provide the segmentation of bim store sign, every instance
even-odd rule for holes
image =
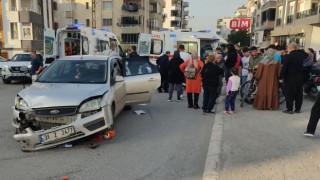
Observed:
[[[250,29],[250,19],[233,19],[231,20],[230,21],[229,28],[234,30],[235,29]]]

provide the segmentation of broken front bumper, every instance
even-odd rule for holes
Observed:
[[[33,131],[30,127],[26,128],[22,133],[16,134],[14,135],[14,139],[22,145],[22,151],[32,151],[39,150],[52,147],[86,137],[93,134],[106,129],[113,124],[113,120],[110,114],[111,110],[108,106],[103,108],[98,112],[87,117],[82,118],[80,114],[75,115],[75,120],[70,123],[49,128],[50,129]],[[24,112],[17,110],[13,106],[13,121],[12,125],[18,129],[21,125],[21,113],[25,113]]]

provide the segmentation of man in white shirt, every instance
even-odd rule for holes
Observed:
[[[190,54],[185,52],[185,46],[184,45],[180,45],[179,48],[180,56],[184,61],[191,60],[191,55]]]
[[[104,55],[111,56],[117,56],[118,55],[116,51],[116,46],[114,42],[111,42],[110,45],[109,49],[107,49],[101,53]]]

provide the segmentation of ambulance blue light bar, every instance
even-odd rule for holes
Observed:
[[[176,37],[176,34],[170,34],[170,37]]]
[[[67,24],[67,29],[79,29],[79,28],[84,26],[84,24],[69,24],[68,26]]]

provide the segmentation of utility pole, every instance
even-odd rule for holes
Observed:
[[[96,28],[96,0],[92,0],[92,28]]]
[[[180,29],[182,29],[183,25],[183,0],[180,0],[181,6],[180,11],[181,9],[180,14],[181,18],[180,25]]]

